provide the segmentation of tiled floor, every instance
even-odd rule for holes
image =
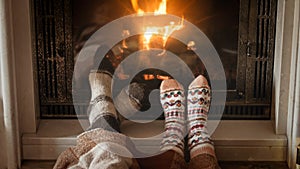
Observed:
[[[284,162],[220,162],[221,168],[224,169],[288,169],[287,164]],[[22,167],[22,169],[52,169],[54,162],[52,161],[24,161]]]

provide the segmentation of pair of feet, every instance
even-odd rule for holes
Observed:
[[[188,138],[187,144],[189,148],[191,158],[201,154],[208,154],[212,156],[215,156],[213,144],[207,130],[207,121],[210,104],[210,89],[207,81],[204,76],[200,75],[190,84],[187,95],[187,114],[185,105],[186,96],[182,85],[173,79],[164,80],[161,85],[160,90],[161,96],[160,98],[162,106],[164,110],[165,120],[165,128],[164,137],[161,144],[162,151],[173,150],[184,156],[184,139],[187,134]],[[123,99],[127,97],[121,97],[118,101],[125,104],[115,103],[114,104],[111,98],[111,91],[112,77],[110,73],[103,71],[96,71],[90,73],[89,79],[92,93],[91,102],[89,113],[89,120],[92,128],[102,128],[113,131],[119,131],[118,118],[118,114],[114,106],[121,107],[123,104],[128,113],[133,113],[126,106],[133,102]]]
[[[213,143],[210,138],[207,128],[208,110],[209,112],[211,94],[207,79],[201,75],[194,79],[193,81],[189,86],[187,95],[187,99],[183,88],[180,83],[173,79],[164,80],[160,87],[160,97],[162,106],[164,110],[165,122],[165,132],[161,147],[162,150],[173,150],[183,155],[184,145],[184,138],[187,134],[187,142],[190,153],[190,158],[193,158],[199,155],[203,154],[207,154],[215,156],[214,150]],[[187,101],[187,110],[185,105],[185,103]]]

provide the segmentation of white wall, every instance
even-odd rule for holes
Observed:
[[[295,1],[286,1],[288,7],[285,12],[291,14],[290,18],[286,18],[286,20],[290,20],[289,25],[285,24],[286,27],[291,27],[291,31],[292,37],[290,38],[290,42],[288,47],[290,51],[290,61],[289,72],[290,70],[288,85],[289,83],[289,90],[287,104],[288,117],[287,126],[288,148],[288,158],[287,160],[290,168],[295,168],[296,160],[296,151],[298,143],[297,137],[299,136],[299,129],[300,97],[300,41],[300,23],[299,19],[300,15],[300,2],[297,0]],[[287,101],[281,101],[284,103]]]
[[[3,99],[2,92],[0,89],[0,134],[0,138],[6,138],[5,133],[4,118],[3,103]],[[0,153],[0,167],[1,169],[6,168],[7,168],[7,162],[6,153]],[[1,152],[6,152],[6,139],[0,139],[0,148]],[[0,71],[1,69],[1,59],[0,61]],[[0,82],[1,82],[2,82],[1,78],[1,74],[0,76]],[[2,89],[1,84],[1,83],[0,84],[0,88],[1,90]],[[0,30],[1,32],[1,28]],[[1,47],[1,43],[0,45]],[[1,52],[1,48],[0,50]]]
[[[0,0],[0,65],[1,63],[0,70],[1,83],[0,88],[1,92],[0,99],[0,110],[1,114],[0,119],[0,140],[1,138],[0,147],[0,167],[2,168],[15,169],[20,168],[20,146],[18,112],[17,106],[16,91],[14,56],[13,38],[12,13],[12,5],[10,0]]]
[[[34,80],[35,72],[33,68],[35,61],[33,58],[33,51],[34,41],[32,32],[34,31],[34,27],[32,23],[31,14],[31,8],[30,4],[31,0],[11,0],[12,4],[12,14],[13,24],[14,32],[13,30],[14,44],[14,51],[15,61],[16,69],[15,67],[16,79],[17,101],[18,105],[20,124],[20,133],[35,133],[38,124],[38,120],[39,113],[38,111],[39,101],[35,101],[38,90],[35,90],[36,86],[35,87]]]

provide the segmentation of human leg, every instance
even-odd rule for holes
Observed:
[[[182,86],[177,81],[173,79],[165,80],[161,83],[160,90],[160,100],[164,111],[165,121],[165,130],[163,139],[161,143],[161,153],[152,157],[138,159],[141,168],[146,169],[160,168],[169,169],[182,169],[186,168],[186,165],[184,157],[184,143],[183,143],[185,132],[185,121],[184,117],[185,105],[185,99],[184,90]]]
[[[186,165],[184,158],[184,141],[183,143],[185,132],[185,118],[184,114],[185,108],[185,97],[184,90],[181,84],[176,81],[177,80],[171,79],[167,79],[169,80],[165,80],[161,83],[160,90],[160,100],[164,111],[165,123],[165,130],[163,139],[161,143],[161,148],[162,154],[152,158],[158,158],[159,167],[169,169],[180,169],[185,167]]]
[[[70,147],[60,155],[54,167],[55,169],[76,168],[99,168],[100,166],[104,169],[109,168],[116,168],[120,169],[137,168],[139,167],[135,160],[131,158],[132,156],[127,145],[131,145],[130,140],[125,136],[119,133],[119,125],[116,111],[112,102],[111,95],[111,85],[112,77],[108,72],[102,71],[95,71],[90,73],[89,79],[91,87],[91,103],[89,107],[89,119],[90,125],[89,130],[84,132],[77,137],[77,142],[76,146]]]
[[[96,70],[91,72],[89,76],[89,80],[91,91],[91,99],[90,104],[88,110],[88,116],[90,125],[89,130],[99,128],[101,128],[108,131],[116,132],[120,132],[120,128],[117,113],[114,106],[112,98],[111,88],[112,80],[112,76],[109,72],[105,71],[102,71]]]
[[[189,87],[187,99],[188,111],[187,119],[188,123],[188,145],[190,153],[190,157],[189,168],[192,169],[212,169],[219,168],[218,165],[215,153],[214,146],[207,129],[207,124],[208,114],[210,106],[211,93],[210,88],[206,79],[204,76],[200,75],[191,83]]]

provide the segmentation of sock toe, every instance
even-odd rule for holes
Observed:
[[[202,75],[199,75],[199,76],[195,78],[189,86],[189,89],[197,88],[207,86],[205,87],[209,87],[207,79]]]
[[[163,81],[162,82],[160,88],[161,93],[173,90],[183,90],[183,86],[178,82],[174,79],[168,79]]]

